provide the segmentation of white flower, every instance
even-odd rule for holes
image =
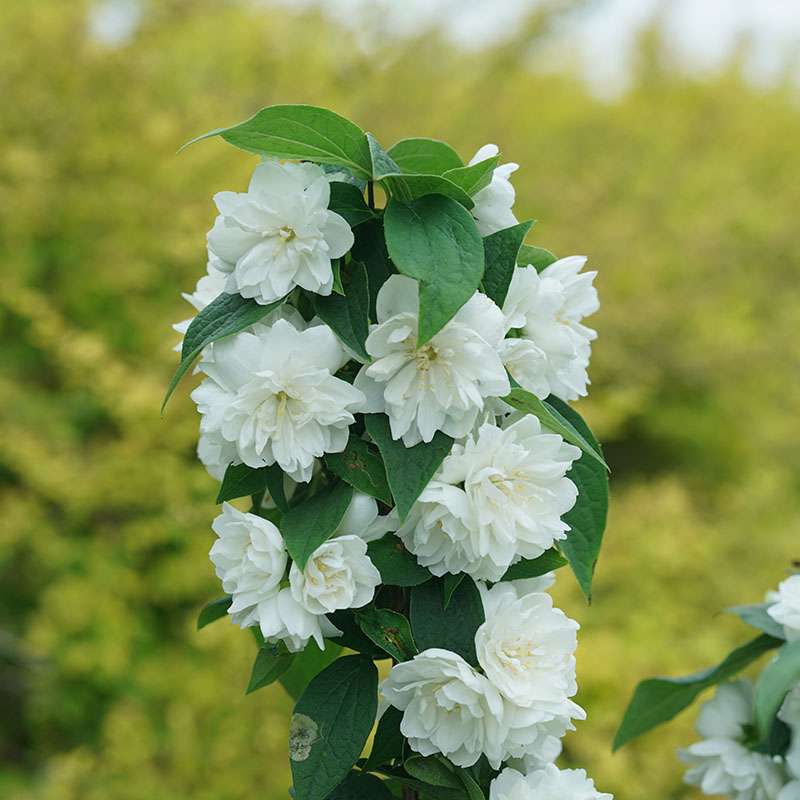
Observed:
[[[682,760],[691,765],[684,778],[688,784],[698,786],[707,795],[726,795],[733,800],[775,800],[784,783],[782,768],[769,756],[751,751],[742,743],[754,723],[754,694],[752,685],[744,680],[719,686],[714,697],[701,707],[696,726],[703,740],[679,752]]]
[[[593,781],[588,778],[584,770],[574,769],[560,770],[552,763],[524,775],[514,769],[506,768],[493,780],[490,786],[489,800],[613,800],[613,794],[598,792]]]
[[[773,604],[768,607],[767,612],[773,619],[784,627],[784,632],[788,641],[800,640],[800,574],[796,574],[781,582],[776,592],[770,594],[768,598]]]
[[[208,376],[191,395],[202,415],[201,434],[213,433],[236,447],[236,460],[255,468],[276,463],[293,479],[299,482],[310,481],[315,458],[326,452],[341,452],[346,446],[349,426],[364,400],[363,393],[333,375],[348,359],[332,331],[322,324],[301,331],[286,319],[278,319],[272,326],[260,325],[209,345],[209,355],[201,361],[200,368]]]
[[[290,588],[286,587],[259,603],[259,623],[262,634],[267,641],[283,641],[290,652],[298,652],[304,649],[310,639],[314,639],[320,650],[325,648],[324,637],[333,637],[340,636],[342,632],[331,623],[325,615],[311,613],[295,599]]]
[[[255,168],[247,193],[219,192],[214,198],[219,214],[208,236],[209,250],[221,260],[220,268],[228,274],[226,290],[265,304],[278,300],[296,286],[324,295],[330,294],[333,283],[331,259],[342,257],[353,245],[354,237],[345,219],[328,209],[330,186],[321,167],[308,163],[282,163],[268,159]]]
[[[475,578],[498,581],[510,565],[522,558],[536,558],[556,542],[566,537],[569,526],[560,519],[575,503],[578,490],[566,474],[574,460],[580,457],[580,449],[564,442],[560,436],[543,429],[537,417],[527,415],[503,429],[492,423],[482,425],[477,435],[455,445],[421,495],[397,533],[419,562],[436,574],[467,572]]]
[[[237,461],[237,451],[235,443],[226,441],[218,430],[203,431],[201,430],[197,446],[197,454],[199,459],[211,476],[220,481],[222,480],[229,464]]]
[[[387,531],[396,530],[399,523],[395,512],[380,516],[377,502],[374,498],[358,491],[354,491],[352,499],[344,516],[333,535],[337,536],[351,534],[359,537],[368,543],[381,538]]]
[[[496,769],[502,760],[502,720],[503,704],[500,695],[488,681],[457,654],[441,649],[428,649],[408,661],[394,665],[381,687],[382,695],[389,704],[403,711],[401,730],[413,750],[423,755],[441,753],[457,766],[466,767],[476,763],[483,753]]]
[[[800,686],[796,686],[786,697],[778,715],[781,720],[789,726],[791,733],[790,746],[785,756],[786,766],[792,777],[800,779]],[[800,787],[800,781],[797,786]]]
[[[474,205],[472,213],[482,237],[517,224],[517,220],[512,211],[515,199],[515,191],[509,179],[510,175],[519,168],[517,163],[508,163],[494,168],[491,182],[473,196]],[[480,148],[468,165],[475,164],[498,155],[499,149],[495,144],[487,144]]]
[[[580,626],[553,605],[552,597],[544,592],[529,592],[525,581],[497,583],[490,590],[482,583],[478,584],[483,600],[486,619],[476,632],[475,641],[478,660],[485,674],[502,695],[515,704],[526,708],[539,707],[550,713],[569,712],[571,704],[566,700],[577,692],[574,651],[577,645],[576,633]]]
[[[367,543],[357,535],[344,535],[327,540],[312,553],[302,572],[294,562],[290,569],[289,578],[292,594],[295,600],[311,613],[324,614],[340,609],[360,608],[372,600],[376,586],[380,583],[381,576],[367,555]]]
[[[580,272],[587,260],[580,255],[558,260],[539,273],[531,266],[515,269],[503,309],[509,329],[520,329],[521,339],[508,339],[503,345],[502,357],[509,372],[522,387],[543,398],[552,393],[568,402],[586,394],[589,381],[587,371],[591,353],[591,343],[597,336],[596,332],[582,324],[582,320],[599,309],[597,293],[592,284],[596,271]]]
[[[787,783],[779,793],[776,800],[800,800],[800,780],[794,780],[789,783]]]
[[[380,289],[377,299],[377,316],[379,324],[370,332],[365,345],[374,362],[361,368],[354,384],[367,395],[366,413],[385,412],[389,417],[393,437],[410,447],[422,441],[430,442],[437,430],[457,438],[464,436],[471,430],[488,397],[504,396],[510,389],[505,369],[497,352],[504,334],[503,314],[487,296],[477,293],[459,310],[452,320],[425,345],[417,348],[417,329],[419,310],[417,282],[407,277],[396,275],[390,277]]]
[[[228,612],[236,624],[246,628],[258,621],[258,608],[260,603],[277,593],[279,585],[286,571],[287,557],[283,539],[277,527],[269,521],[251,513],[242,512],[224,502],[222,513],[213,521],[212,528],[218,537],[210,551],[209,556],[222,583],[223,590],[233,598]]]
[[[193,293],[182,293],[183,299],[190,303],[197,312],[201,311],[220,295],[224,292],[226,280],[226,274],[219,269],[219,259],[210,254],[207,266],[207,273],[199,279]],[[184,336],[194,318],[188,318],[172,326],[175,331]],[[182,348],[182,342],[179,342],[173,349],[179,353]]]

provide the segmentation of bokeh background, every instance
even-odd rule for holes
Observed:
[[[592,607],[583,605],[567,573],[558,584],[558,601],[583,624],[579,653],[580,700],[590,719],[566,740],[566,762],[586,767],[618,799],[697,797],[683,786],[674,748],[692,739],[693,711],[612,757],[609,743],[635,682],[654,673],[682,674],[713,663],[749,634],[739,622],[718,614],[727,605],[759,600],[799,555],[800,168],[797,41],[790,2],[426,3],[268,3],[212,0],[5,0],[0,6],[0,323],[0,796],[23,800],[230,800],[287,797],[285,735],[289,703],[278,687],[243,696],[254,652],[251,638],[225,622],[195,633],[196,611],[219,591],[207,558],[215,487],[193,455],[197,423],[185,386],[161,420],[159,402],[176,360],[170,323],[190,315],[180,296],[204,272],[204,235],[213,220],[212,192],[244,186],[254,159],[218,141],[204,142],[176,157],[180,142],[275,102],[307,102],[333,107],[389,143],[412,134],[445,138],[467,157],[489,140],[523,166],[515,176],[519,216],[538,218],[532,239],[560,254],[587,253],[598,272],[603,308],[591,322],[600,331],[592,366],[592,397],[579,405],[606,445],[613,472],[613,504]],[[439,31],[442,12],[453,19]]]

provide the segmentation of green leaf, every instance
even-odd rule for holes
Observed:
[[[531,265],[534,266],[538,273],[558,259],[552,252],[544,248],[532,245],[523,244],[520,249],[517,258],[517,264],[522,267]]]
[[[328,208],[343,217],[348,223],[353,228],[376,217],[374,211],[367,206],[362,191],[353,184],[335,181],[330,184],[330,198]]]
[[[370,318],[376,320],[376,304],[378,292],[383,284],[393,271],[389,259],[384,236],[382,221],[376,219],[358,226],[354,231],[355,242],[351,251],[353,258],[365,264],[367,268],[370,300]]]
[[[289,554],[299,569],[303,571],[310,556],[336,529],[342,520],[352,497],[352,486],[340,482],[328,490],[320,492],[305,500],[285,513],[281,522],[281,530]]]
[[[463,206],[449,198],[438,195],[430,195],[406,204],[391,198],[384,214],[385,234],[389,255],[400,272],[419,281],[419,320],[418,345],[424,344],[442,328],[470,298],[478,288],[484,272],[484,254],[483,243],[473,219]]]
[[[366,414],[364,418],[367,432],[375,443],[380,451],[386,471],[388,483],[393,495],[400,518],[404,520],[416,500],[452,448],[453,439],[438,431],[429,443],[422,442],[410,448],[406,448],[401,441],[392,439],[388,418],[382,414]]]
[[[448,573],[442,577],[443,601],[443,609],[447,609],[454,593],[460,584],[464,577],[465,573],[451,574]]]
[[[379,180],[386,175],[402,172],[400,166],[391,158],[372,134],[368,132],[366,135],[370,153],[372,169],[372,179]]]
[[[270,685],[280,678],[291,666],[295,656],[287,651],[286,647],[281,644],[265,643],[257,653],[246,692],[248,694],[260,688]]]
[[[361,655],[341,657],[316,676],[310,683],[298,701],[290,724],[289,751],[293,780],[295,800],[322,800],[342,782],[358,759],[370,734],[376,716],[378,672],[370,659]]]
[[[404,739],[400,731],[400,726],[403,716],[403,712],[390,705],[380,718],[374,735],[372,749],[364,767],[365,770],[372,770],[402,756]]]
[[[237,294],[228,294],[222,293],[193,319],[188,328],[183,342],[180,363],[169,384],[161,408],[162,412],[175,389],[180,381],[206,346],[221,339],[234,334],[254,324],[284,302],[283,298],[270,304],[261,305],[252,299],[246,299]]]
[[[284,485],[284,480],[285,476],[280,466],[276,463],[265,468],[266,483],[269,494],[276,506],[282,513],[286,513],[289,509],[289,505],[285,494]]]
[[[613,746],[615,750],[657,726],[672,719],[692,703],[704,689],[728,680],[768,651],[781,645],[781,641],[763,634],[755,639],[731,652],[718,666],[684,677],[674,678],[659,677],[642,681],[637,687],[616,735]]]
[[[771,603],[765,603],[761,604],[746,605],[731,607],[725,610],[729,613],[732,613],[740,617],[740,619],[749,625],[779,639],[785,639],[785,634],[783,626],[777,622],[766,612]]]
[[[594,436],[585,437],[568,418],[573,416],[580,418],[569,406],[551,395],[545,402],[541,400],[533,394],[517,386],[502,400],[518,410],[536,416],[545,427],[552,431],[561,435],[564,440],[578,447],[584,452],[596,460],[607,469],[607,466],[597,446],[592,441]]]
[[[423,174],[390,173],[382,176],[381,183],[392,197],[404,203],[409,203],[417,199],[430,195],[441,195],[452,199],[465,208],[472,208],[474,203],[469,194],[458,185],[443,176]]]
[[[415,791],[422,800],[465,800],[466,795],[462,785],[457,788],[434,787],[429,784],[408,775],[403,770],[388,768],[379,770],[384,774],[388,776],[393,783],[398,783]],[[412,758],[420,758],[422,757],[416,756]]]
[[[297,700],[314,677],[338,658],[342,650],[340,645],[329,640],[325,641],[325,649],[321,650],[312,639],[306,646],[302,652],[298,653],[289,669],[278,680],[292,699]]]
[[[536,559],[524,559],[511,566],[503,576],[501,581],[509,581],[539,577],[564,566],[568,563],[557,549],[551,548]]]
[[[400,167],[403,172],[441,175],[449,170],[458,168],[463,166],[463,162],[457,152],[449,145],[442,141],[428,138],[407,138],[399,141],[388,150],[388,154]]]
[[[567,475],[577,487],[579,493],[575,505],[562,518],[570,527],[567,538],[559,543],[560,549],[568,561],[588,602],[591,602],[593,575],[602,544],[608,509],[608,474],[603,462],[599,444],[579,414],[567,404],[552,396],[547,402],[552,411],[557,412],[600,456],[598,460],[585,452],[578,461],[574,462]]]
[[[473,666],[478,666],[475,648],[475,632],[485,619],[483,605],[477,586],[469,576],[465,576],[454,592],[449,606],[444,609],[443,581],[439,578],[411,589],[410,608],[411,626],[415,643],[421,652],[432,647],[450,650],[460,655]]]
[[[499,156],[495,156],[472,165],[454,168],[445,172],[442,176],[456,184],[471,196],[487,186],[491,181],[493,172],[499,160]]]
[[[229,608],[232,602],[232,598],[228,595],[214,600],[205,605],[198,616],[196,625],[196,629],[200,630],[213,622],[226,616]]]
[[[351,261],[348,267],[340,271],[341,279],[345,294],[344,296],[334,293],[327,296],[314,295],[314,305],[317,315],[330,327],[343,343],[363,361],[368,362],[370,358],[363,344],[369,332],[369,292],[366,266],[356,261]]]
[[[341,273],[343,258],[333,259],[332,262],[333,282],[332,291],[337,294],[343,296],[345,293],[341,278]]]
[[[770,737],[776,716],[786,696],[791,689],[800,684],[800,640],[783,644],[774,660],[765,667],[756,684],[755,699],[755,707],[756,729],[762,744],[766,745]]]
[[[343,635],[335,637],[335,641],[343,647],[368,656],[374,660],[385,659],[389,657],[383,648],[366,636],[357,620],[355,609],[340,609],[327,615],[332,624],[341,631]]]
[[[413,638],[409,621],[403,614],[387,609],[368,606],[356,611],[356,618],[361,629],[368,638],[399,662],[410,660],[418,653]]]
[[[352,771],[328,797],[327,800],[393,800],[393,795],[383,781],[373,775],[362,772]]]
[[[404,763],[404,768],[408,774],[420,781],[431,786],[447,789],[461,789],[463,785],[455,773],[454,769],[450,767],[438,756],[410,756]]]
[[[262,109],[245,121],[226,128],[215,129],[188,142],[181,149],[206,138],[220,136],[231,144],[247,151],[279,158],[307,160],[323,164],[336,164],[344,166],[355,176],[367,179],[371,178],[371,163],[368,145],[364,132],[352,122],[330,110],[308,105],[274,105]]]
[[[245,464],[230,464],[227,468],[223,477],[216,500],[218,504],[230,500],[262,493],[266,488],[266,468],[252,468]]]
[[[456,775],[460,778],[467,793],[469,800],[485,800],[485,796],[481,788],[468,771],[462,769],[457,771]]]
[[[389,487],[384,466],[380,457],[370,444],[356,436],[352,434],[345,449],[342,453],[326,453],[324,459],[329,470],[359,491],[374,497],[387,505],[393,505],[393,499]]]
[[[483,239],[485,258],[485,268],[483,280],[484,291],[499,307],[503,307],[516,265],[516,258],[525,237],[533,224],[533,220],[529,220],[491,234]]]
[[[417,586],[431,579],[432,575],[428,570],[419,565],[414,555],[407,550],[400,539],[392,534],[386,534],[382,538],[368,543],[368,556],[381,575],[382,584],[403,587]]]

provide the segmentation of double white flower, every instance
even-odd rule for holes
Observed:
[[[512,768],[506,768],[491,782],[489,800],[613,800],[613,795],[600,792],[596,789],[593,781],[588,778],[585,771],[576,769],[560,770],[553,764],[549,764],[539,769],[523,774]]]
[[[536,558],[557,541],[566,537],[569,526],[560,519],[576,502],[577,488],[566,475],[573,461],[580,457],[580,449],[564,442],[563,438],[542,428],[538,418],[528,415],[503,428],[491,423],[483,424],[477,434],[455,445],[421,495],[397,533],[421,564],[437,575],[465,572],[477,579],[498,581],[513,563],[522,558]]]
[[[228,458],[255,468],[277,463],[285,473],[298,482],[310,481],[315,459],[327,452],[341,452],[347,444],[349,426],[354,422],[353,413],[361,409],[365,398],[360,391],[333,375],[349,358],[328,326],[319,325],[306,328],[298,313],[283,306],[272,318],[271,324],[261,324],[210,345],[199,367],[208,376],[191,394],[201,414],[201,435],[206,437],[205,449],[210,452],[209,459]]]
[[[518,222],[512,211],[515,200],[515,190],[509,179],[511,174],[517,170],[519,165],[515,163],[508,163],[494,168],[490,183],[473,196],[474,205],[472,213],[481,236],[486,236],[514,225]],[[468,164],[473,165],[498,155],[499,150],[496,144],[487,144],[480,148]]]
[[[574,657],[576,624],[553,606],[549,596],[540,591],[543,582],[522,581],[481,589],[487,619],[476,632],[476,652],[484,675],[455,653],[439,649],[428,649],[411,660],[394,666],[380,691],[387,702],[404,712],[400,728],[414,750],[424,755],[442,753],[458,766],[471,766],[484,754],[495,769],[512,757],[536,763],[554,758],[559,753],[558,741],[572,725],[572,720],[585,717],[583,710],[568,698],[576,692]]]
[[[329,209],[330,185],[322,168],[311,163],[281,163],[272,159],[257,165],[246,193],[220,192],[213,198],[220,214],[208,234],[208,250],[219,259],[219,269],[227,274],[226,290],[266,304],[280,299],[296,286],[324,295],[331,294],[333,279],[331,260],[342,256],[353,246],[354,236],[345,219]]]
[[[320,648],[324,648],[324,637],[334,637],[342,634],[324,615],[337,610],[362,607],[372,600],[381,576],[367,555],[366,539],[380,522],[375,499],[356,493],[344,519],[333,535],[313,552],[303,570],[291,563],[287,586],[286,569],[289,560],[282,534],[274,524],[252,513],[243,513],[225,502],[222,513],[214,521],[212,527],[218,538],[208,553],[225,592],[231,596],[230,614],[233,622],[243,627],[258,625],[266,641],[283,641],[291,652],[301,651],[310,639],[314,639]]]
[[[781,582],[776,592],[771,592],[768,596],[768,600],[771,604],[766,612],[777,622],[783,626],[787,641],[794,641],[800,639],[800,574],[796,574]]]
[[[382,412],[388,414],[393,439],[402,439],[405,446],[410,447],[422,441],[429,443],[438,429],[455,438],[463,437],[472,429],[487,398],[503,396],[511,391],[505,369],[498,353],[504,334],[504,318],[499,308],[485,295],[476,293],[432,339],[420,348],[417,344],[417,330],[419,315],[418,283],[410,278],[394,274],[387,280],[378,292],[376,313],[379,325],[373,327],[364,344],[373,361],[360,370],[354,385],[363,391],[367,399],[365,413]]]

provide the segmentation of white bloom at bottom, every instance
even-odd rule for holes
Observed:
[[[788,641],[800,640],[800,574],[796,574],[781,582],[776,592],[770,593],[768,600],[773,603],[766,611],[776,622],[783,625],[785,635]]]
[[[588,778],[584,770],[576,769],[559,770],[555,765],[551,764],[524,775],[514,769],[506,768],[493,780],[490,786],[489,800],[613,800],[613,795],[596,790],[593,780]]]
[[[503,703],[499,694],[485,677],[480,674],[457,654],[441,649],[428,649],[406,662],[396,664],[381,687],[382,695],[389,704],[403,711],[401,731],[414,751],[426,756],[441,752],[454,764],[461,767],[472,766],[484,753],[495,768],[499,768],[503,755],[501,749]]]
[[[549,764],[540,769],[523,774],[514,769],[506,768],[492,782],[490,788],[490,800],[613,800],[613,795],[600,792],[596,789],[593,781],[588,778],[585,771],[577,769],[559,770],[554,764]]]
[[[304,608],[314,614],[325,614],[340,609],[359,608],[370,602],[381,579],[380,574],[367,555],[367,543],[357,535],[344,535],[324,541],[310,556],[302,571],[294,562],[290,568],[289,579],[293,598]]]
[[[734,800],[775,800],[784,784],[783,770],[779,764],[769,756],[751,751],[743,743],[749,729],[754,723],[754,694],[752,684],[745,680],[719,686],[714,697],[701,707],[696,727],[703,740],[679,752],[681,759],[691,766],[684,777],[687,784],[698,786],[706,795],[725,795]]]

